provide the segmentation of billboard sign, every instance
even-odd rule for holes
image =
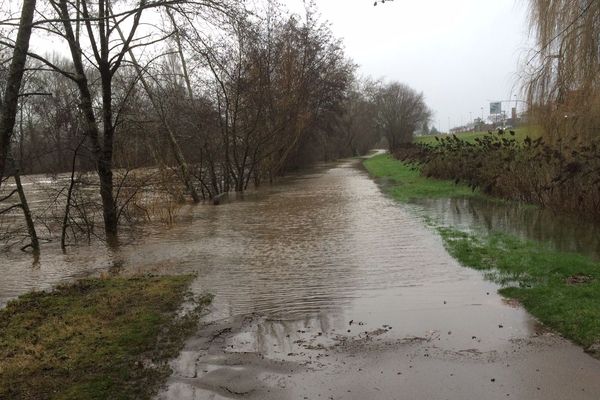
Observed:
[[[490,114],[493,115],[501,114],[502,112],[501,102],[491,102],[490,105]]]

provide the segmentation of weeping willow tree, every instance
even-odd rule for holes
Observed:
[[[529,15],[532,32],[536,40],[536,47],[527,65],[529,70],[526,89],[533,116],[542,127],[548,140],[552,142],[565,137],[577,137],[581,142],[600,137],[600,0],[530,0]]]

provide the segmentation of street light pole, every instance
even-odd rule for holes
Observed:
[[[479,129],[483,130],[484,122],[484,107],[481,107],[481,123],[482,127]]]
[[[513,128],[515,128],[517,123],[518,115],[518,109],[517,98],[517,94],[514,95],[515,101],[515,112],[514,117],[512,122]],[[512,115],[511,116],[512,118]]]

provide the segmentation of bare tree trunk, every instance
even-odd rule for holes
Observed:
[[[62,226],[61,239],[61,248],[63,252],[66,250],[66,240],[67,230],[69,226],[70,211],[71,205],[71,201],[75,184],[76,162],[79,149],[83,143],[83,141],[81,141],[74,151],[72,160],[70,182],[67,194],[65,209]]]
[[[101,66],[102,93],[103,125],[104,134],[103,139],[103,145],[98,164],[98,170],[100,181],[100,187],[103,206],[103,213],[105,225],[105,229],[109,242],[117,238],[118,214],[116,202],[114,197],[113,176],[112,168],[113,160],[114,130],[112,108],[112,79],[108,66],[104,67]]]
[[[24,215],[28,230],[29,237],[31,242],[30,245],[32,249],[35,256],[39,256],[40,250],[39,242],[32,216],[30,211],[26,197],[24,192],[20,178],[19,172],[15,171],[14,177],[21,205]],[[29,247],[28,245],[23,248]]]
[[[193,103],[194,96],[188,72],[187,65],[183,52],[180,33],[175,20],[169,8],[167,6],[166,10],[167,14],[171,21],[172,25],[175,30],[175,35],[174,35],[176,43],[178,48],[178,52],[182,66],[184,78],[190,99]]]
[[[75,71],[77,75],[76,81],[80,94],[80,106],[86,122],[86,134],[92,144],[92,151],[95,157],[97,171],[100,183],[100,192],[102,201],[104,225],[107,239],[110,244],[116,244],[118,229],[118,216],[116,204],[113,194],[112,157],[113,147],[113,138],[114,130],[112,120],[112,107],[111,72],[107,61],[108,55],[108,46],[103,40],[101,50],[103,58],[99,61],[99,66],[102,84],[102,113],[104,136],[101,145],[100,138],[100,130],[94,112],[91,93],[89,88],[83,61],[80,45],[76,40],[71,24],[66,0],[59,0],[58,7],[65,31],[65,37],[68,41]],[[105,19],[100,18],[101,24],[105,23]]]
[[[19,28],[7,79],[4,98],[0,100],[0,186],[6,169],[11,139],[15,123],[18,104],[18,99],[27,56],[32,28],[33,15],[35,11],[36,0],[24,0],[22,10]]]

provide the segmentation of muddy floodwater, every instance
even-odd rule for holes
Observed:
[[[388,198],[360,167],[360,160],[349,160],[316,168],[218,207],[205,205],[183,209],[177,223],[169,229],[149,227],[118,250],[108,250],[99,245],[74,248],[66,255],[47,251],[38,264],[32,265],[30,258],[16,252],[1,255],[3,274],[0,284],[1,303],[28,290],[51,287],[59,282],[102,272],[198,273],[192,290],[216,295],[198,330],[172,365],[174,371],[159,399],[507,399],[600,399],[600,362],[584,353],[580,348],[544,329],[519,306],[497,295],[497,286],[483,279],[481,273],[462,267],[447,254],[439,237],[423,223],[422,213],[435,214],[441,221],[462,226],[509,227],[510,218],[530,218],[507,215],[506,208],[495,211],[460,201],[423,202],[417,205],[401,205]],[[574,248],[593,255],[598,247],[594,238],[584,243],[557,235],[541,238],[564,248]],[[532,227],[517,230],[522,236],[536,238],[535,232],[550,230]]]

